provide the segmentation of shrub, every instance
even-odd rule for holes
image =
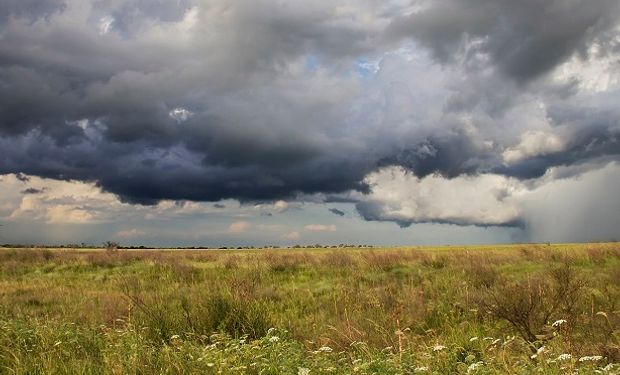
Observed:
[[[521,337],[530,343],[534,349],[538,348],[542,342],[553,337],[553,332],[549,331],[551,319],[555,320],[571,315],[574,307],[581,294],[582,283],[567,262],[561,266],[553,270],[546,275],[537,275],[528,277],[524,280],[510,281],[504,278],[492,288],[487,289],[480,301],[481,306],[495,318],[506,321],[511,324]]]

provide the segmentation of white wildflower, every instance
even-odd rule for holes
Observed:
[[[329,353],[333,351],[334,350],[330,347],[326,346],[323,346],[318,349],[318,352],[324,352]]]
[[[571,354],[563,353],[565,354],[560,354],[557,358],[558,361],[564,361],[572,359],[572,355]]]
[[[269,342],[277,342],[281,339],[277,336],[273,336],[269,338]]]
[[[432,350],[435,352],[441,351],[447,348],[446,347],[446,346],[438,344],[434,345],[436,346],[433,346]]]
[[[599,355],[596,355],[592,356],[584,356],[579,358],[578,360],[579,362],[594,361],[598,361],[603,359],[603,357]]]
[[[476,371],[478,368],[483,366],[484,364],[484,362],[480,361],[478,362],[470,364],[467,370],[467,373],[470,373]]]
[[[414,372],[425,372],[429,371],[429,368],[425,366],[420,366],[415,368],[414,367]]]
[[[563,324],[567,323],[568,322],[564,319],[559,319],[552,323],[552,326],[555,327],[559,327]]]
[[[298,371],[297,374],[300,375],[308,375],[310,373],[310,369],[302,367],[298,367]]]

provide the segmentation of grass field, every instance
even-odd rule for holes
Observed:
[[[529,245],[424,248],[229,250],[169,251],[0,249],[0,374],[142,374],[166,373],[227,374],[409,374],[413,373],[444,374],[548,374],[589,373],[619,374],[620,368],[620,245],[611,244]]]

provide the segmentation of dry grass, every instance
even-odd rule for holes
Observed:
[[[147,359],[156,354],[160,368],[168,368],[166,348],[178,347],[180,340],[191,348],[211,345],[213,332],[226,333],[229,337],[263,339],[271,326],[284,330],[294,350],[313,352],[324,346],[346,354],[344,373],[352,371],[355,356],[372,356],[377,363],[403,370],[405,361],[433,365],[437,373],[461,373],[472,357],[499,372],[521,372],[543,364],[531,362],[532,351],[544,345],[548,353],[570,353],[575,358],[588,355],[603,355],[602,364],[620,361],[620,249],[617,244],[587,244],[583,245],[519,245],[498,247],[442,248],[354,249],[307,250],[303,249],[228,251],[171,251],[165,250],[124,251],[19,249],[0,250],[0,323],[6,327],[0,334],[0,366],[19,368],[14,358],[21,359],[24,373],[42,357],[33,356],[15,339],[57,324],[75,324],[77,336],[92,335],[91,350],[106,368],[128,348],[138,348]],[[126,348],[115,340],[116,350],[103,349],[104,342],[132,336],[140,339]],[[45,342],[55,344],[54,331],[47,332]],[[549,363],[545,373],[563,373]],[[440,343],[449,349],[434,352],[431,348]],[[78,359],[67,354],[63,360],[77,364]],[[554,321],[567,320],[556,328]],[[17,357],[1,354],[15,351]],[[20,324],[31,327],[21,332]]]

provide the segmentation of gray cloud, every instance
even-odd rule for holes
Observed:
[[[61,11],[64,7],[64,2],[61,0],[4,0],[0,5],[0,22],[6,22],[9,17],[17,17],[26,19],[30,21],[34,21],[38,19],[47,17],[55,12]]]
[[[606,88],[593,92],[583,89],[588,77],[573,69],[571,78],[555,79],[552,73],[573,59],[584,66],[619,57],[620,49],[617,26],[620,11],[617,1],[607,0],[540,3],[532,0],[500,3],[484,0],[432,2],[415,11],[397,2],[353,1],[294,3],[285,7],[269,1],[208,2],[180,1],[50,1],[3,2],[0,11],[0,173],[22,173],[64,180],[90,181],[127,202],[151,205],[163,199],[199,201],[234,199],[247,203],[319,195],[326,201],[353,201],[366,220],[393,220],[403,225],[420,221],[383,214],[384,203],[366,199],[373,189],[366,176],[397,165],[420,178],[439,175],[446,179],[490,173],[525,180],[543,177],[553,166],[582,166],[587,169],[618,158],[618,91]],[[472,215],[448,216],[432,212],[425,221],[486,225],[521,225],[521,217],[484,221]],[[552,141],[533,144],[526,134],[546,134]],[[610,87],[619,73],[617,64],[609,63]]]
[[[41,189],[34,188],[30,187],[32,188],[27,188],[21,191],[21,194],[27,195],[30,194],[40,194],[44,192],[45,190],[45,188]]]
[[[336,208],[330,208],[328,211],[336,215],[340,216],[344,216],[345,214],[345,212]]]
[[[615,0],[541,2],[536,0],[527,0],[511,2],[501,2],[485,0],[456,1],[432,2],[428,7],[409,16],[397,18],[392,22],[391,31],[396,37],[411,36],[430,48],[437,59],[443,62],[450,62],[467,43],[477,42],[478,46],[468,58],[475,59],[475,53],[482,53],[488,55],[495,66],[504,74],[520,82],[535,78],[547,72],[577,52],[587,59],[587,45],[595,41],[607,46],[613,39],[613,33],[609,33],[618,22],[620,6]]]

